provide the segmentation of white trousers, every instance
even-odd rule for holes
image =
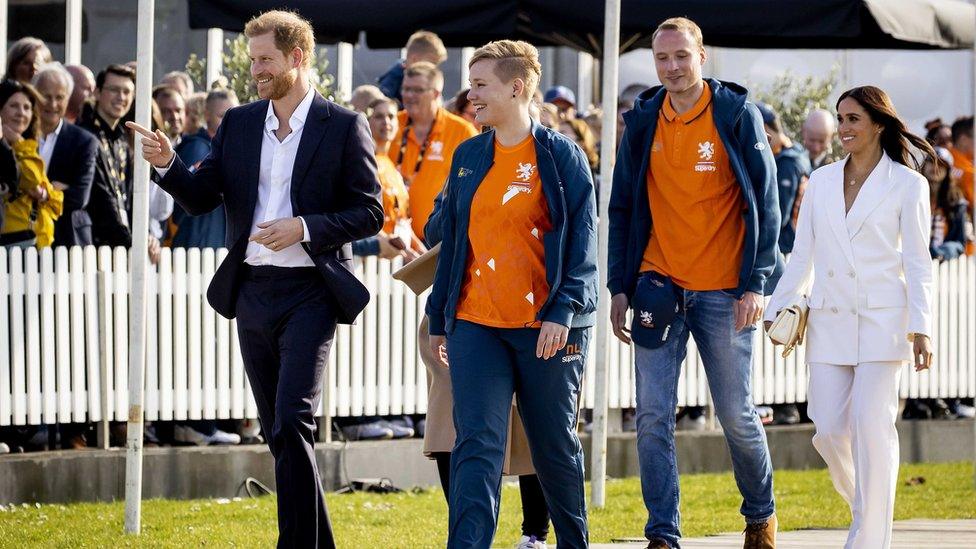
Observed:
[[[808,414],[816,426],[813,444],[825,461],[835,488],[851,508],[852,522],[844,549],[886,549],[890,548],[894,504],[899,461],[899,443],[895,425],[898,407],[898,379],[904,363],[900,362],[869,362],[851,366],[811,363],[808,397]]]

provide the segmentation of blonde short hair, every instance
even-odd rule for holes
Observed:
[[[294,12],[276,10],[263,13],[251,19],[245,26],[244,33],[246,37],[250,38],[273,32],[276,47],[287,56],[295,47],[303,50],[303,67],[307,68],[311,66],[314,55],[315,42],[313,29],[309,22]]]
[[[428,59],[435,59],[434,64],[439,65],[447,59],[447,51],[442,41],[437,34],[429,31],[420,30],[414,33],[410,36],[406,45],[406,53],[408,57],[412,55],[418,55]]]
[[[653,42],[662,31],[676,31],[687,32],[692,38],[699,48],[703,48],[703,35],[699,26],[693,21],[684,17],[673,17],[662,22],[657,28],[652,36],[652,49],[653,47]]]
[[[519,78],[525,82],[526,90],[526,97],[532,99],[541,78],[542,69],[537,48],[526,41],[501,40],[491,42],[477,49],[469,62],[469,68],[479,61],[484,60],[495,60],[494,73],[502,80],[506,82]]]
[[[425,61],[420,61],[407,66],[404,72],[404,78],[411,77],[422,76],[427,78],[429,85],[438,91],[442,91],[444,82],[443,72],[432,63]]]

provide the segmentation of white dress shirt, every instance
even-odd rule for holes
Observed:
[[[46,174],[49,169],[58,137],[64,125],[64,121],[62,118],[54,131],[46,135],[40,135],[38,142],[39,153],[44,163]]]
[[[274,112],[273,103],[269,101],[262,140],[258,193],[250,234],[261,231],[257,224],[276,219],[294,217],[291,201],[292,174],[305,123],[315,92],[314,87],[310,86],[308,92],[296,108],[289,120],[290,134],[280,142],[274,133],[279,127],[279,122]],[[285,267],[297,267],[314,266],[313,262],[299,242],[275,252],[256,242],[248,242],[244,262],[253,265],[271,265]],[[302,218],[303,232],[303,242],[309,240],[307,225]]]
[[[258,195],[252,220],[250,235],[261,231],[257,224],[276,219],[294,217],[291,201],[291,178],[306,119],[315,93],[315,88],[309,85],[309,90],[289,119],[290,134],[280,141],[274,133],[279,127],[279,122],[274,112],[273,103],[269,102],[263,130],[258,185]],[[249,241],[245,253],[245,262],[255,266],[268,265],[284,267],[311,267],[315,264],[300,243],[279,250],[273,251],[258,243]],[[300,217],[303,227],[303,242],[311,241],[305,220]],[[160,176],[164,176],[169,168],[156,168]]]

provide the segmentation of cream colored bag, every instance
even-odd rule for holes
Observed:
[[[782,357],[787,358],[797,345],[802,345],[806,327],[809,310],[806,298],[804,295],[795,303],[779,311],[775,319],[767,330],[767,334],[774,345],[783,345]]]

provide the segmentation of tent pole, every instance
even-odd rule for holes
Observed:
[[[222,75],[223,65],[223,58],[222,60],[224,37],[224,31],[219,28],[210,28],[207,32],[207,45],[206,72],[203,92],[208,92],[211,88],[212,84]]]
[[[464,89],[469,87],[469,67],[468,65],[474,54],[475,48],[471,47],[461,48],[460,69],[460,80],[459,89]]]
[[[129,306],[128,409],[125,490],[125,533],[139,534],[141,526],[143,419],[143,381],[145,370],[146,328],[146,293],[148,238],[148,213],[149,163],[142,160],[135,162],[132,197],[133,210],[132,243],[129,255],[131,273]],[[137,67],[135,122],[147,128],[151,127],[151,94],[153,72],[154,0],[138,0]]]
[[[341,42],[337,44],[336,95],[342,101],[347,101],[351,98],[353,78],[353,44],[346,42]]]
[[[82,0],[66,0],[66,7],[65,60],[65,65],[74,65],[81,64],[82,22]]]
[[[9,15],[8,10],[8,0],[0,0],[0,67],[6,67],[6,54],[8,46],[7,44]]]
[[[609,340],[609,296],[605,290],[607,281],[608,209],[615,157],[619,51],[620,21],[620,0],[606,0],[602,72],[603,122],[601,136],[598,242],[599,291],[600,295],[596,325],[596,345],[594,385],[595,396],[593,413],[591,483],[591,507],[602,509],[605,505],[607,442],[608,381],[607,363]]]

